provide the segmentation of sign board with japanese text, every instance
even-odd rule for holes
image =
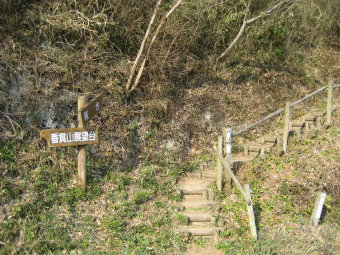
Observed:
[[[91,144],[99,144],[98,131],[98,127],[96,128],[78,128],[56,129],[46,129],[40,131],[40,136],[47,140],[49,147],[73,146]]]
[[[96,97],[91,101],[83,107],[82,107],[80,111],[83,122],[86,123],[96,115],[102,107],[103,97],[102,93],[101,95],[100,95]]]

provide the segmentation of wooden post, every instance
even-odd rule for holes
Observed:
[[[328,84],[328,91],[327,95],[328,93],[327,100],[327,108],[326,123],[327,125],[331,125],[332,118],[331,114],[332,110],[332,80],[330,80]]]
[[[83,145],[78,147],[78,181],[84,191],[86,188],[86,145]],[[84,124],[83,119],[81,115],[80,110],[86,103],[86,96],[79,96],[78,99],[78,128],[84,128]]]
[[[223,138],[224,136],[225,154],[225,160],[226,160],[228,164],[228,167],[231,171],[231,139],[232,129],[230,128],[224,128],[226,127],[222,128]],[[227,194],[230,194],[232,186],[231,185],[231,177],[226,168],[224,172],[225,180],[225,186]]]
[[[310,224],[314,226],[315,227],[317,226],[320,220],[324,203],[325,203],[326,195],[327,194],[323,192],[319,192],[315,202],[315,204],[312,215],[310,220]]]
[[[282,149],[282,153],[284,153],[284,155],[287,151],[288,138],[289,132],[290,113],[290,102],[286,102],[285,112],[284,121],[283,138]]]
[[[214,243],[215,245],[218,244],[219,240],[220,230],[216,229],[215,228],[214,235]]]
[[[239,190],[240,192],[244,197],[246,201],[250,206],[251,202],[251,201],[247,199],[247,197],[243,188],[239,181],[237,179],[233,172],[228,168],[227,167],[227,163],[220,151],[218,151],[216,146],[215,145],[214,150],[217,156],[220,160],[224,166],[225,167],[226,167],[228,172],[232,179],[235,184],[235,185]]]
[[[253,238],[257,239],[257,231],[256,226],[255,217],[253,209],[253,206],[251,201],[251,197],[249,184],[245,184],[244,187],[245,192],[247,197],[247,200],[250,201],[250,204],[247,203],[247,209],[249,221],[249,224],[252,237],[255,237]]]
[[[221,161],[218,156],[217,159],[217,187],[219,191],[222,191],[223,179],[223,166]],[[217,147],[218,152],[222,154],[223,153],[222,150],[223,138],[222,136],[218,136],[218,140]]]

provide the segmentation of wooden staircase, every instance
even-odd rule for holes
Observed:
[[[217,243],[219,234],[225,223],[218,219],[219,211],[218,203],[214,199],[214,193],[212,189],[207,187],[213,180],[209,180],[195,174],[191,174],[181,182],[177,191],[182,198],[181,202],[177,203],[178,213],[181,217],[186,219],[185,224],[180,226],[177,228],[178,232],[182,233],[187,237],[196,237],[198,236],[207,238]]]
[[[219,213],[220,212],[219,203],[214,200],[214,194],[211,188],[211,184],[216,181],[217,175],[216,169],[210,170],[206,169],[198,173],[191,173],[179,183],[177,192],[182,197],[182,201],[177,203],[177,212],[181,217],[186,219],[185,224],[177,226],[177,231],[184,234],[187,238],[200,236],[211,240],[215,243],[218,242],[220,232],[225,226],[225,222]],[[282,137],[283,133],[281,129],[268,134],[245,145],[243,153],[233,154],[231,158],[232,167],[243,162],[250,161],[260,156],[264,156],[269,153],[281,153]],[[294,136],[300,138],[304,135],[317,135],[320,129],[324,127],[326,113],[309,113],[291,122],[289,129],[289,137]],[[334,105],[334,111],[340,110],[340,105]]]

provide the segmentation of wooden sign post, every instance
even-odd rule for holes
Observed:
[[[84,191],[86,188],[87,179],[86,172],[86,145],[83,145],[78,147],[78,179],[81,186]],[[83,116],[81,113],[81,109],[85,106],[86,102],[86,96],[81,96],[79,97],[78,98],[78,128],[84,128],[84,125]]]
[[[78,176],[79,182],[83,190],[87,189],[86,188],[86,145],[91,144],[99,144],[98,132],[98,128],[86,128],[85,125],[92,118],[96,115],[101,108],[103,97],[102,95],[99,95],[86,105],[86,96],[78,96],[78,128],[56,129],[48,129],[40,131],[40,136],[47,140],[49,147],[74,146],[79,146],[78,155]]]

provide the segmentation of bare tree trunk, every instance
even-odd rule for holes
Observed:
[[[136,89],[139,84],[141,78],[145,67],[146,61],[148,60],[151,50],[152,46],[154,43],[159,33],[163,27],[169,17],[174,11],[182,2],[184,0],[178,0],[177,2],[162,19],[159,24],[152,38],[147,51],[144,57],[144,59],[138,73],[135,81],[134,84],[129,91],[131,92]]]
[[[128,79],[128,81],[126,85],[126,89],[129,90],[131,85],[132,80],[134,75],[139,61],[141,57],[144,50],[145,44],[148,38],[153,24],[155,20],[155,18],[159,10],[159,8],[162,2],[162,0],[158,0],[149,24],[143,40],[137,55],[131,70],[130,75]]]
[[[227,48],[217,59],[219,61],[225,58],[241,37],[243,34],[247,25],[254,22],[260,18],[264,16],[268,16],[270,15],[277,9],[284,4],[291,1],[296,1],[294,0],[285,0],[280,2],[271,8],[267,10],[259,15],[249,19],[244,19],[243,23],[237,35],[231,43]]]

